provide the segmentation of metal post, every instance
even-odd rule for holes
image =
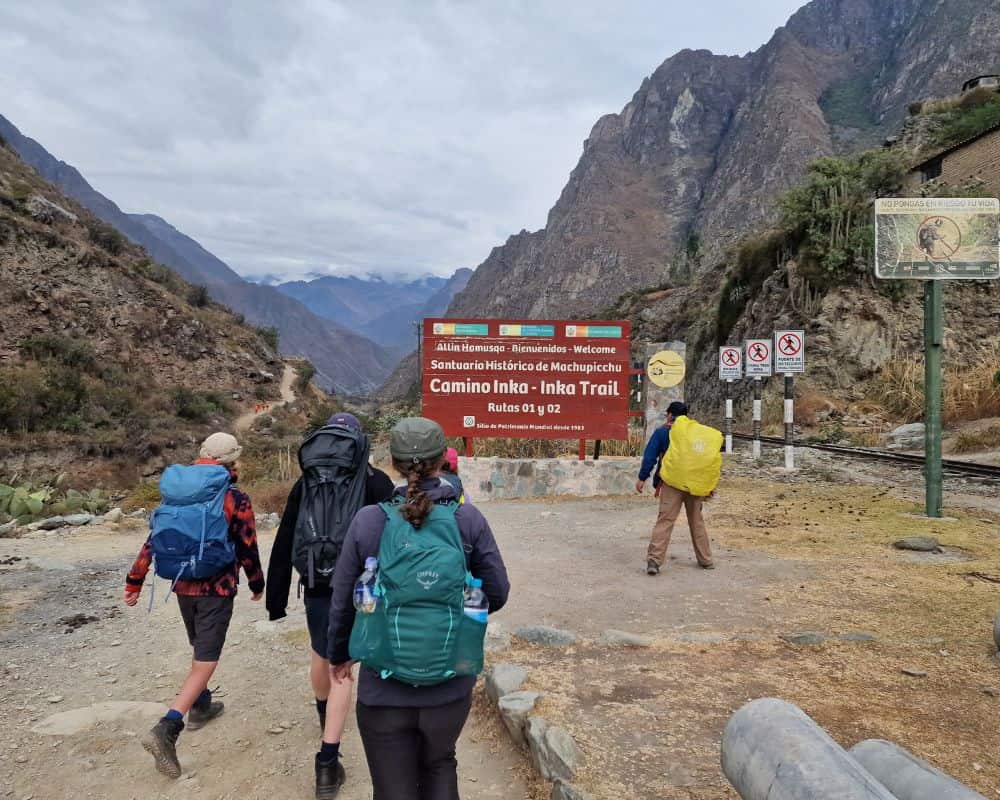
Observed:
[[[578,459],[581,461],[586,461],[586,439],[579,439]]]
[[[941,357],[943,338],[943,286],[941,281],[929,280],[925,282],[924,313],[925,375],[925,500],[927,517],[942,517],[942,453],[941,444],[942,410],[942,390]]]
[[[464,437],[464,445],[465,457],[471,458],[473,455],[473,437]]]
[[[733,453],[732,419],[733,415],[732,384],[732,379],[726,379],[726,386],[725,411],[725,424],[724,428],[725,438],[725,452],[728,456]]]
[[[601,451],[602,440],[598,439],[599,440],[595,440],[594,451],[594,460],[598,461],[600,457]]]
[[[784,378],[784,438],[785,468],[792,471],[795,467],[794,462],[794,388],[793,384],[794,376],[790,373],[785,373]]]
[[[752,448],[752,455],[755,460],[761,458],[761,443],[760,439],[761,429],[761,413],[762,409],[761,394],[761,378],[755,376],[753,386],[753,410],[752,433],[753,437]]]
[[[417,340],[418,372],[418,384],[419,388],[418,395],[418,401],[422,409],[423,381],[423,362],[422,337],[423,319],[414,322],[414,326]]]

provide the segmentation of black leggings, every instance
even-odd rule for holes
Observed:
[[[357,719],[372,780],[374,800],[459,800],[455,746],[469,713],[472,700],[471,695],[447,705],[422,708],[368,706],[357,702]]]

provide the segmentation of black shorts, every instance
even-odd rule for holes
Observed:
[[[306,596],[304,598],[307,623],[312,649],[316,654],[325,659],[329,659],[328,646],[328,633],[331,598],[327,596],[312,597]]]
[[[219,660],[233,612],[234,604],[234,597],[204,596],[185,596],[177,595],[177,601],[187,632],[189,641],[194,651],[194,661],[215,662]]]

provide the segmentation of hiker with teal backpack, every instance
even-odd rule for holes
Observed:
[[[348,531],[333,577],[329,629],[331,677],[336,684],[352,680],[352,665],[359,660],[357,720],[373,784],[374,800],[458,800],[456,743],[470,710],[476,677],[482,670],[486,615],[505,606],[510,584],[495,538],[484,516],[470,503],[459,504],[454,487],[440,476],[447,446],[443,431],[435,422],[421,417],[401,420],[391,431],[390,450],[394,467],[407,481],[389,502],[364,508],[356,515]]]
[[[234,486],[237,479],[236,462],[242,451],[235,437],[226,433],[214,433],[200,447],[200,459],[190,466],[172,465],[165,470],[160,482],[161,503],[150,519],[151,532],[127,576],[123,602],[135,607],[150,567],[159,578],[170,580],[193,652],[190,671],[166,715],[142,739],[143,747],[153,755],[157,770],[171,778],[180,777],[181,767],[175,750],[178,737],[185,728],[184,715],[188,714],[187,728],[195,731],[223,713],[223,703],[214,700],[207,684],[216,670],[231,619],[240,568],[244,570],[254,602],[262,599],[265,583],[257,545],[254,515],[249,497]]]

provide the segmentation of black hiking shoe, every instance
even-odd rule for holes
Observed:
[[[217,701],[212,701],[206,706],[202,708],[195,706],[190,709],[187,721],[187,728],[192,731],[197,730],[203,727],[209,722],[222,714],[224,710],[224,703]]]
[[[654,576],[660,573],[660,568],[658,564],[652,560],[648,560],[646,570],[647,575]]]
[[[163,718],[142,739],[142,747],[154,757],[156,769],[168,777],[176,779],[182,774],[181,766],[176,754],[176,743],[179,735],[185,726],[184,722],[179,720],[170,720]]]
[[[346,774],[344,768],[338,759],[329,762],[321,761],[318,753],[315,760],[316,786],[315,800],[332,800],[336,797],[346,778]]]

